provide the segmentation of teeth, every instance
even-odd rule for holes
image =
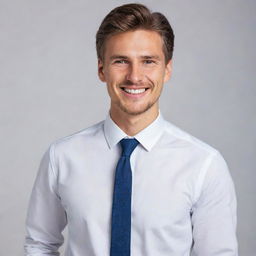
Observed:
[[[131,94],[137,94],[142,93],[147,89],[143,88],[145,89],[130,89],[124,88],[125,91]]]

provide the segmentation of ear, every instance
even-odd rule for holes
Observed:
[[[166,65],[165,70],[164,82],[166,82],[170,79],[172,71],[172,59],[170,60],[169,61]]]
[[[98,60],[98,73],[99,79],[103,82],[107,81],[105,79],[105,77],[103,65],[103,61],[99,59]]]

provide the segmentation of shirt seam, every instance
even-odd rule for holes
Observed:
[[[55,146],[53,142],[50,147],[50,153],[49,157],[50,161],[51,171],[56,181],[54,188],[54,191],[57,197],[59,198],[57,188],[57,183],[58,177],[55,170],[56,170],[55,155]]]
[[[214,151],[216,152],[211,152],[205,161],[205,162],[202,167],[199,173],[198,183],[196,185],[196,189],[194,201],[192,209],[194,209],[197,203],[201,196],[204,182],[207,174],[213,161],[213,158],[217,155],[218,151]]]

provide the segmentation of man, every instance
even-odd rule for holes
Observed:
[[[174,37],[172,29],[166,18],[161,13],[151,13],[145,6],[138,4],[129,4],[115,8],[104,19],[97,33],[96,40],[99,79],[106,83],[111,102],[110,111],[105,120],[75,134],[61,139],[52,143],[42,160],[31,196],[27,220],[27,234],[25,246],[26,255],[58,255],[58,248],[63,242],[62,230],[68,225],[68,241],[65,255],[70,256],[130,256],[171,256],[195,255],[200,256],[238,256],[236,236],[236,198],[233,183],[226,162],[218,151],[166,121],[161,115],[158,102],[164,83],[170,78]]]

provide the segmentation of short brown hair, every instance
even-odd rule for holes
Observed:
[[[103,60],[104,54],[104,45],[107,39],[111,36],[115,35],[119,33],[140,29],[151,30],[157,32],[162,37],[163,41],[163,50],[165,57],[166,64],[170,60],[171,60],[173,55],[174,39],[174,34],[172,28],[169,23],[166,17],[162,14],[158,12],[152,12],[145,6],[141,4],[127,4],[117,7],[110,12],[103,20],[97,32],[96,37],[96,45],[97,55],[98,59]]]

